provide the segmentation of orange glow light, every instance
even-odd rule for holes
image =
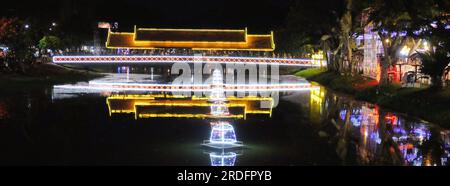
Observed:
[[[241,30],[211,29],[168,29],[146,28],[138,28],[134,27],[134,32],[111,32],[109,29],[106,43],[106,47],[112,49],[124,48],[135,49],[144,49],[167,48],[190,48],[194,50],[236,50],[259,51],[273,51],[275,47],[273,36],[273,32],[266,35],[253,35],[247,34],[247,29]],[[148,31],[146,32],[152,32],[153,36],[158,34],[173,33],[183,33],[180,35],[188,35],[191,33],[196,34],[200,33],[203,34],[214,33],[231,34],[235,33],[239,34],[243,34],[243,40],[235,40],[240,36],[232,36],[232,39],[227,41],[227,38],[223,38],[219,41],[215,40],[208,40],[204,38],[193,38],[186,40],[180,40],[173,38],[170,41],[170,36],[167,40],[167,34],[164,40],[151,40],[147,38],[138,39],[136,35],[139,33]],[[218,39],[217,36],[214,37]]]

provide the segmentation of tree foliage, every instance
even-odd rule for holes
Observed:
[[[43,49],[52,49],[52,50],[60,48],[61,44],[61,40],[58,37],[54,36],[44,36],[40,41],[39,39],[38,48]]]
[[[343,7],[342,0],[335,1],[319,0],[314,1],[300,0],[292,1],[290,9],[287,16],[286,27],[277,36],[281,38],[278,42],[279,51],[297,54],[303,54],[310,53],[311,50],[318,49],[322,36],[331,32],[331,30],[339,24],[339,17],[342,11],[334,7]]]
[[[17,18],[8,18],[2,17],[4,18],[0,18],[0,43],[4,44],[8,46],[10,51],[8,54],[13,61],[12,62],[23,61],[27,61],[31,60],[32,48],[34,45],[33,35],[31,31],[24,26],[25,22]]]
[[[439,47],[434,50],[431,50],[427,52],[423,53],[419,53],[420,56],[422,61],[421,68],[421,72],[430,76],[431,78],[432,83],[432,87],[439,89],[441,89],[443,84],[442,79],[442,77],[444,73],[445,68],[449,65],[450,60],[448,51],[445,50],[441,47]]]
[[[449,14],[436,14],[438,15],[428,19],[428,21],[424,21],[424,25],[422,29],[421,37],[426,39],[431,46],[429,52],[419,53],[422,62],[421,67],[421,72],[430,76],[432,81],[432,87],[437,89],[441,89],[443,84],[442,79],[445,69],[449,66],[450,60],[450,30],[445,28],[450,18]]]
[[[354,40],[357,35],[363,31],[362,26],[360,21],[361,11],[367,7],[368,1],[340,0],[332,1],[322,0],[310,1],[300,0],[293,3],[288,15],[286,31],[290,36],[280,42],[289,46],[289,52],[296,49],[309,53],[313,50],[323,50],[328,63],[328,69],[334,71],[341,71],[345,70],[351,72],[354,68],[355,64],[352,60],[352,54],[356,47]],[[348,60],[347,65],[343,65],[345,56]],[[310,51],[305,51],[306,48]]]
[[[380,84],[384,85],[388,83],[388,77],[387,73],[389,66],[394,65],[398,60],[399,53],[402,48],[410,38],[415,39],[420,37],[420,32],[426,24],[435,17],[443,13],[439,0],[376,0],[370,5],[371,11],[370,16],[370,20],[374,27],[374,29],[378,34],[382,41],[384,51],[384,55],[381,64],[381,77]]]

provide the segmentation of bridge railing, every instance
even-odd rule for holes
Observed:
[[[140,55],[145,56],[149,55],[160,56],[217,56],[240,57],[263,57],[282,58],[291,59],[298,58],[302,58],[306,56],[301,56],[293,55],[286,53],[279,53],[263,51],[249,51],[227,50],[220,50],[216,51],[212,50],[202,50],[180,49],[175,48],[159,49],[138,50],[134,49],[110,49],[102,48],[95,50],[84,50],[72,51],[68,50],[54,55],[75,56],[84,55],[88,56],[107,55]]]
[[[215,56],[153,56],[135,55],[121,56],[115,55],[117,56],[53,56],[53,62],[57,64],[92,64],[125,63],[179,63],[177,62],[186,63],[218,63],[222,64],[226,63],[241,64],[256,64],[279,65],[299,66],[308,67],[319,67],[324,65],[324,61],[311,59],[292,59],[280,58],[258,57],[237,57]]]

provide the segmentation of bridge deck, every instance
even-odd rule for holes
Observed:
[[[321,60],[307,59],[296,59],[274,58],[267,58],[245,57],[229,57],[207,56],[53,56],[53,62],[57,64],[104,64],[127,63],[137,63],[141,64],[150,63],[215,63],[224,64],[228,63],[237,64],[256,64],[279,65],[297,66],[304,67],[319,67],[325,65],[325,61]]]

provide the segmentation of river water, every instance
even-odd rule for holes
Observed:
[[[218,166],[301,165],[375,165],[446,166],[450,157],[450,131],[422,120],[386,110],[375,105],[355,100],[348,96],[337,94],[322,87],[313,90],[281,92],[279,103],[272,111],[272,115],[254,115],[241,119],[226,120],[234,129],[236,139],[244,144],[242,148],[222,150],[211,150],[201,145],[203,141],[210,138],[211,130],[211,119],[161,118],[136,119],[130,114],[110,114],[106,98],[112,94],[104,91],[62,91],[50,86],[40,88],[2,90],[0,94],[0,165],[165,165],[174,166],[183,165]],[[158,75],[150,79],[133,76],[136,81],[158,82]],[[100,80],[107,81],[118,77],[112,75]],[[286,77],[292,79],[297,77]]]

